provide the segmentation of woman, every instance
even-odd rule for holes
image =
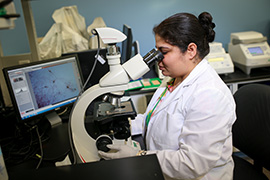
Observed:
[[[212,17],[209,13],[205,12],[200,14],[198,18],[191,14],[187,13],[178,13],[166,19],[154,28],[156,47],[163,53],[164,58],[158,65],[163,74],[167,76],[152,98],[144,115],[139,115],[134,122],[142,122],[147,151],[142,153],[150,154],[155,153],[159,160],[163,172],[166,179],[185,179],[218,180],[227,180],[232,179],[234,163],[231,156],[232,152],[232,137],[231,128],[236,118],[235,113],[235,105],[233,97],[230,91],[215,71],[204,58],[209,52],[209,42],[214,41],[215,33],[213,29],[215,25],[212,21]],[[136,155],[136,151],[124,145],[118,146],[112,144],[109,148],[118,150],[118,153],[100,153],[105,159],[124,157]]]

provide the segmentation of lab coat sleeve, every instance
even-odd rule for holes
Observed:
[[[138,114],[134,120],[131,120],[131,134],[134,135],[138,135],[143,134],[143,126],[144,118],[144,114]]]
[[[227,152],[227,157],[224,156],[224,146],[228,146],[229,138],[231,138],[231,128],[235,118],[235,108],[233,99],[218,89],[203,88],[191,95],[183,106],[178,108],[182,110],[185,118],[181,134],[179,138],[179,150],[173,150],[151,151],[148,153],[156,153],[163,171],[166,176],[172,177],[178,179],[193,179],[201,177],[210,171],[214,167],[226,165],[226,160],[231,154],[230,147],[228,148],[230,152]]]

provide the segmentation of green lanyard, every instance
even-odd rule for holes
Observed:
[[[148,126],[150,119],[155,109],[161,100],[164,95],[166,94],[168,87],[167,87],[160,96],[157,102],[152,110],[151,109],[147,115],[146,120],[146,128]]]

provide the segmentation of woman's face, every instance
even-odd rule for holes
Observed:
[[[155,38],[156,42],[156,48],[162,52],[164,56],[164,59],[158,63],[159,67],[159,68],[164,76],[169,76],[173,78],[178,78],[182,80],[184,80],[196,65],[194,64],[192,60],[194,57],[192,58],[188,50],[184,53],[181,52],[179,48],[168,43],[162,38],[156,34]]]

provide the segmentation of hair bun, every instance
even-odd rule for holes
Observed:
[[[208,42],[213,42],[215,37],[215,31],[213,30],[215,27],[215,23],[212,22],[213,19],[210,13],[206,12],[204,12],[200,14],[198,18],[200,23],[205,31],[206,33],[206,35]]]

